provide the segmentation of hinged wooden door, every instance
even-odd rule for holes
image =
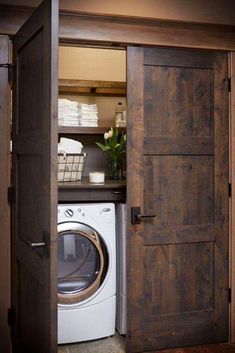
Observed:
[[[1,173],[0,192],[0,222],[1,226],[0,247],[0,283],[2,283],[0,291],[0,352],[8,353],[11,351],[10,332],[7,320],[7,313],[10,306],[10,209],[7,196],[7,190],[10,184],[10,160],[9,162],[10,149],[10,86],[8,82],[8,71],[7,67],[0,67],[0,145],[0,169]],[[8,63],[9,59],[10,45],[8,36],[0,35],[0,65]]]
[[[13,342],[13,352],[33,353],[57,353],[57,299],[56,272],[57,204],[57,93],[58,89],[57,76],[58,20],[58,2],[54,0],[45,0],[22,27],[13,39],[13,55],[14,71],[13,94],[13,182],[14,194],[12,226],[13,231],[12,242],[12,262],[13,266],[12,287],[12,308],[14,315],[12,326]]]
[[[142,352],[158,349],[224,341],[228,339],[228,132],[229,125],[228,114],[228,64],[227,53],[130,47],[127,52],[128,118],[128,197],[128,257],[128,323],[127,352]],[[132,217],[132,222],[141,220],[140,224],[131,224],[131,207],[141,207],[140,214],[154,216],[149,218]]]

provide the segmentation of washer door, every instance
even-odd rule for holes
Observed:
[[[73,222],[63,223],[58,225],[58,279],[57,283],[58,289],[58,302],[62,304],[73,304],[85,300],[95,293],[103,281],[107,270],[107,250],[101,237],[94,229],[81,223]]]

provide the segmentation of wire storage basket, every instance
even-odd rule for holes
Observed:
[[[88,154],[84,153],[77,154],[73,153],[58,153],[58,181],[78,181],[82,179],[82,178],[86,156]]]

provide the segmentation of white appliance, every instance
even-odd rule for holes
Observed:
[[[116,204],[116,226],[117,248],[117,305],[116,324],[116,328],[120,335],[126,335],[127,317],[127,298],[126,263],[126,204]]]
[[[115,334],[116,296],[116,245],[115,222],[115,206],[111,203],[99,203],[95,204],[62,204],[58,206],[58,344],[86,341],[109,336]]]

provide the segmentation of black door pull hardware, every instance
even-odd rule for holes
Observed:
[[[156,214],[141,214],[141,208],[139,207],[132,207],[131,210],[131,224],[140,224],[142,219],[145,220],[145,219],[154,218],[156,217]]]
[[[44,242],[39,242],[37,243],[32,243],[29,245],[33,248],[37,248],[44,247],[46,246],[46,243]]]
[[[42,241],[36,242],[32,242],[28,240],[26,241],[27,245],[28,245],[34,250],[38,249],[43,248],[43,256],[47,257],[48,259],[50,256],[50,236],[48,232],[47,231],[43,231],[42,234]]]

